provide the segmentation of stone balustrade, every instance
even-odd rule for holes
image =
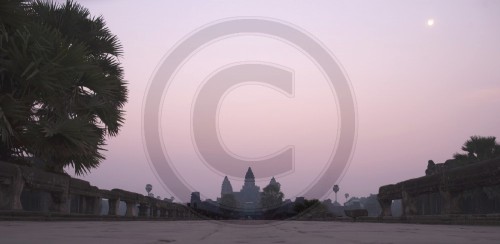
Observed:
[[[381,216],[391,216],[391,204],[393,200],[402,199],[403,216],[421,215],[480,214],[500,213],[500,158],[489,160],[475,163],[465,166],[443,171],[437,174],[430,175],[404,181],[396,184],[383,186],[379,188],[378,200],[382,208]]]
[[[0,161],[0,211],[27,211],[54,212],[71,215],[91,215],[95,216],[101,214],[101,209],[102,199],[108,199],[108,215],[115,216],[119,216],[119,210],[120,202],[126,203],[126,210],[124,218],[130,217],[168,219],[190,219],[195,218],[194,213],[186,206],[180,204],[162,200],[140,194],[119,189],[106,190],[97,188],[86,181],[79,179],[73,178],[65,174],[50,173],[39,169]]]

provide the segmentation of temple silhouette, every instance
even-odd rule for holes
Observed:
[[[216,201],[209,200],[201,201],[199,192],[192,192],[191,197],[190,206],[196,209],[202,209],[215,214],[229,215],[233,218],[260,218],[263,210],[261,199],[262,199],[263,191],[261,191],[261,187],[257,186],[255,182],[255,176],[250,166],[245,174],[244,183],[239,191],[234,191],[231,182],[227,176],[224,177],[221,187],[221,192],[220,197],[217,197]],[[273,176],[268,185],[272,185],[274,184],[280,186],[280,185]]]
[[[245,180],[243,185],[240,191],[238,192],[233,191],[232,185],[227,176],[224,178],[221,189],[221,197],[216,200],[221,203],[223,199],[229,195],[233,196],[237,203],[239,208],[246,209],[255,209],[260,207],[261,194],[260,187],[255,184],[255,177],[250,166],[245,175]],[[271,183],[276,182],[273,176]]]

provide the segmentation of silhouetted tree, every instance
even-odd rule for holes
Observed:
[[[0,133],[1,139],[0,148],[1,158],[27,162],[31,157],[41,162],[50,170],[61,172],[64,166],[72,165],[78,175],[98,166],[105,156],[101,154],[107,136],[116,136],[123,122],[122,108],[127,99],[127,90],[118,58],[121,54],[121,47],[116,36],[109,31],[102,17],[92,17],[87,9],[80,5],[71,1],[62,4],[40,1],[12,1],[0,1]]]
[[[294,207],[294,211],[298,214],[299,218],[305,217],[306,218],[312,217],[315,218],[320,218],[327,217],[331,216],[331,213],[329,212],[327,207],[317,199],[313,199],[309,200],[305,199],[302,203],[295,203]]]
[[[270,184],[263,188],[263,192],[261,194],[261,206],[263,209],[265,218],[269,218],[273,219],[277,217],[277,212],[279,212],[280,208],[281,206],[282,208],[284,195],[280,190],[281,186],[280,184],[276,182],[273,177],[273,179]]]
[[[267,186],[263,188],[263,191],[261,195],[261,204],[264,209],[270,209],[277,208],[281,206],[283,202],[284,195],[280,190],[280,184],[276,183],[277,184],[270,184]]]
[[[317,205],[321,204],[319,200],[317,199],[313,199],[309,200],[305,199],[303,203],[296,203],[294,206],[294,211],[298,213],[300,213],[316,205]]]
[[[223,196],[222,194],[221,200],[219,205],[221,211],[225,217],[232,217],[232,216],[236,211],[239,205],[238,201],[236,199],[233,194],[224,194]]]
[[[458,153],[454,154],[454,159],[462,161],[466,160],[475,161],[479,161],[494,158],[500,156],[500,145],[496,143],[496,138],[492,136],[487,137],[477,136],[471,136],[471,138],[465,142],[461,149],[467,153],[463,154]]]
[[[377,199],[377,195],[375,194],[371,194],[367,197],[363,197],[359,198],[359,200],[362,205],[364,209],[367,209],[369,216],[379,216],[381,209],[380,205]]]

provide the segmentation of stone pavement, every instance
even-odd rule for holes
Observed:
[[[129,243],[255,243],[304,243],[308,244],[317,243],[500,243],[500,227],[496,226],[425,225],[403,224],[331,222],[301,221],[287,221],[266,223],[262,221],[236,221],[230,222],[202,221],[51,221],[47,222],[13,221],[0,221],[0,243],[118,243],[122,244]]]

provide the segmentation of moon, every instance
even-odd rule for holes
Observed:
[[[427,26],[433,26],[435,21],[433,20],[435,19],[430,18],[432,19],[428,19],[427,22]]]

